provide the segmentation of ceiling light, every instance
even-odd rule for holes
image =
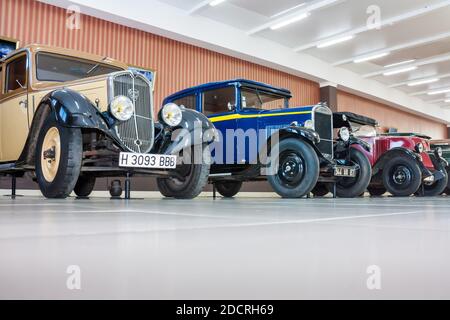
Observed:
[[[446,99],[448,100],[445,100],[446,103],[450,103],[450,99]]]
[[[275,18],[283,15],[288,13],[305,5],[306,5],[306,2],[305,2],[288,9],[278,13],[272,16],[271,17],[271,18]]]
[[[382,53],[357,59],[354,60],[354,63],[360,63],[369,61],[378,59],[384,57],[388,56],[391,53],[389,52],[386,52]]]
[[[435,95],[442,94],[450,92],[450,89],[442,89],[444,90],[440,90],[432,91],[428,92],[428,95]]]
[[[427,84],[438,82],[441,79],[437,78],[432,78],[434,79],[420,80],[408,83],[408,86],[413,87],[413,86],[417,86]]]
[[[414,62],[417,60],[414,59],[410,59],[412,60],[408,60],[392,64],[384,66],[385,68],[389,68],[398,66]]]
[[[352,35],[348,35],[350,36],[347,36],[339,38],[325,42],[322,43],[318,45],[317,44],[317,48],[324,48],[328,47],[344,42],[348,41],[354,38],[356,36]]]
[[[413,66],[411,67],[404,68],[402,69],[398,69],[393,71],[387,72],[382,75],[386,76],[390,76],[411,71],[418,69],[418,67],[417,66]]]
[[[218,5],[226,1],[227,0],[214,0],[210,2],[209,5],[213,7]]]
[[[308,12],[306,13],[304,13],[290,19],[288,19],[279,23],[275,24],[271,27],[272,30],[276,30],[291,24],[302,20],[310,16],[310,13]]]

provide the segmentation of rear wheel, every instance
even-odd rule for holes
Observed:
[[[378,197],[384,195],[386,192],[387,191],[386,188],[382,187],[370,187],[370,185],[367,189],[369,193],[372,197]]]
[[[336,193],[338,197],[345,198],[354,198],[359,196],[364,193],[370,183],[372,175],[372,168],[370,163],[367,157],[360,151],[351,147],[350,152],[350,158],[352,163],[358,166],[356,173],[356,177],[352,178],[339,178],[336,184]]]
[[[170,197],[178,199],[192,199],[197,197],[203,190],[208,180],[210,169],[210,152],[208,147],[204,147],[202,152],[203,156],[202,160],[203,164],[195,164],[194,159],[194,152],[192,152],[191,163],[183,164],[177,167],[177,177],[163,178],[157,178],[157,184],[162,195],[166,197]],[[197,148],[193,147],[193,151]]]
[[[74,189],[80,175],[82,159],[82,135],[80,129],[70,128],[64,127],[59,125],[52,114],[45,121],[38,137],[35,157],[36,161],[36,176],[41,191],[44,196],[48,198],[65,198],[69,196]]]
[[[422,183],[422,173],[415,159],[404,156],[396,156],[388,162],[383,171],[383,183],[388,192],[397,197],[407,197],[412,195],[417,192]]]
[[[304,196],[311,192],[317,183],[320,171],[319,159],[314,149],[305,141],[293,138],[289,138],[280,142],[278,146],[279,154],[275,155],[271,154],[272,162],[270,170],[273,175],[268,176],[269,183],[277,194],[284,198],[299,198]]]
[[[79,197],[83,198],[88,197],[93,191],[95,186],[96,180],[96,178],[92,176],[82,175],[81,174],[78,180],[74,189],[74,193]]]
[[[221,181],[215,183],[216,190],[224,197],[227,198],[231,198],[238,194],[242,187],[243,183],[244,182],[238,181]]]
[[[431,184],[428,184],[424,183],[419,189],[416,194],[416,195],[420,196],[431,197],[440,195],[444,192],[447,187],[449,179],[447,171],[442,165],[439,169],[444,175],[445,176],[441,179]]]
[[[317,183],[317,184],[311,192],[312,193],[314,197],[323,197],[327,195],[330,191],[329,192],[329,187],[327,184],[323,183]]]

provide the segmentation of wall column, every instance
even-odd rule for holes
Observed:
[[[320,96],[321,102],[326,102],[328,106],[333,112],[337,112],[338,111],[337,90],[337,84],[329,82],[323,82],[325,83],[320,83]]]

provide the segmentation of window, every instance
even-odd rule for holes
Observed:
[[[6,84],[5,93],[12,92],[22,87],[27,85],[27,56],[23,55],[9,63],[6,68]]]
[[[235,86],[230,86],[223,88],[217,89],[205,92],[203,96],[203,113],[206,115],[228,112],[234,108],[236,104],[235,90]]]
[[[242,108],[257,109],[265,109],[269,110],[274,109],[281,109],[287,107],[287,99],[286,97],[268,93],[255,89],[243,88],[241,92],[242,100]]]
[[[196,96],[194,95],[189,95],[191,96],[186,96],[172,102],[179,106],[183,106],[189,109],[197,110],[196,109]]]
[[[37,56],[37,80],[42,81],[63,82],[72,81],[95,76],[104,75],[123,70],[118,68],[94,62],[59,55],[39,53]]]

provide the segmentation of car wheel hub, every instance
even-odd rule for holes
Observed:
[[[412,180],[412,176],[411,172],[407,167],[401,166],[397,168],[396,168],[393,175],[393,180],[395,184],[399,185],[403,185],[407,184]]]
[[[285,182],[290,184],[294,184],[301,180],[303,176],[304,172],[304,166],[302,158],[296,154],[289,154],[281,158],[280,169],[280,178]]]
[[[54,181],[58,171],[60,161],[61,147],[61,142],[59,130],[55,127],[51,127],[47,132],[44,138],[42,146],[41,163],[41,167],[43,175],[46,181],[50,183]]]

